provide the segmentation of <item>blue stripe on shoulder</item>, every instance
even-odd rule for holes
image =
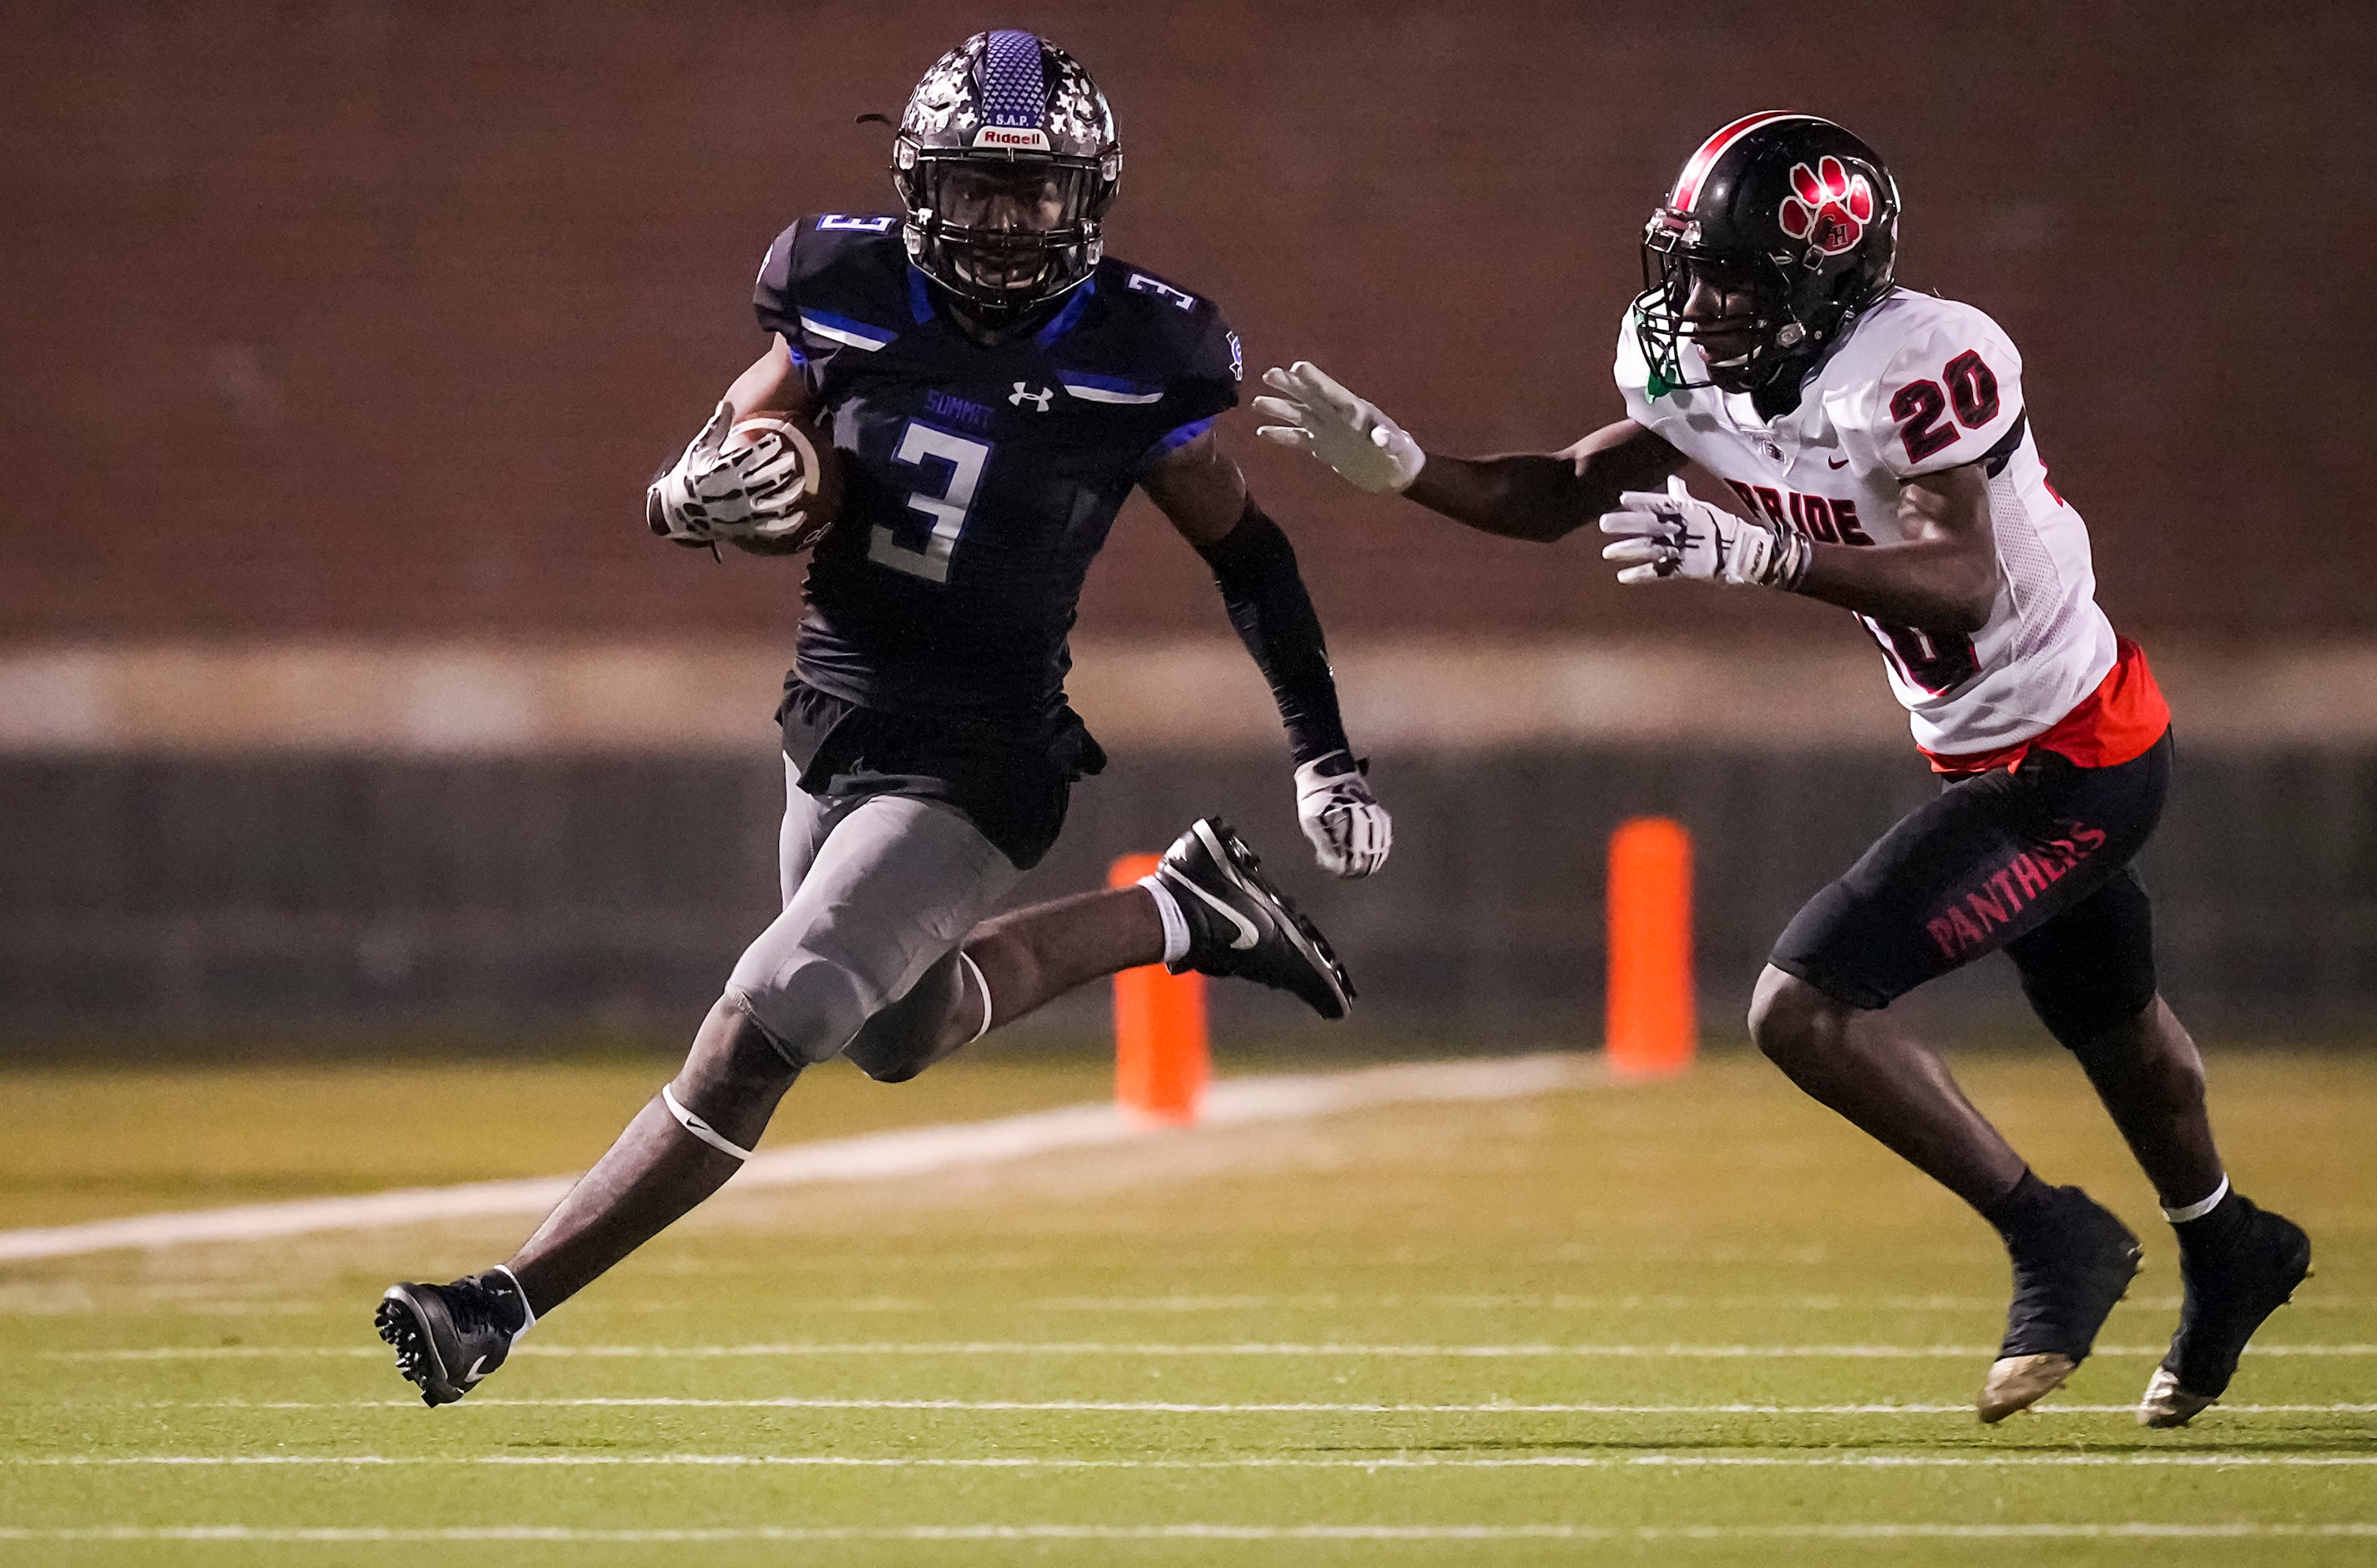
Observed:
[[[1161,391],[1160,388],[1148,386],[1127,379],[1095,375],[1073,370],[1060,372],[1061,380],[1104,391],[1132,395],[1142,395],[1150,391]]]
[[[1169,432],[1153,444],[1139,462],[1139,473],[1143,474],[1165,456],[1205,434],[1217,422],[1217,414],[1179,426]]]

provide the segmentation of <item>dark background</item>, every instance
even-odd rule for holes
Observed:
[[[2370,6],[2185,5],[972,6],[929,4],[173,5],[14,1],[0,15],[0,636],[28,638],[752,633],[789,625],[791,571],[743,561],[723,573],[642,538],[639,490],[760,344],[746,301],[769,237],[804,211],[883,206],[888,133],[852,117],[892,113],[934,55],[981,26],[1036,26],[1078,54],[1116,103],[1128,156],[1115,250],[1221,301],[1244,335],[1249,368],[1311,356],[1449,450],[1561,445],[1615,413],[1607,368],[1644,215],[1702,136],[1746,110],[1798,106],[1844,120],[1892,162],[1907,199],[1902,278],[1988,309],[2018,342],[2041,450],[2097,536],[2107,602],[2126,628],[2246,640],[2371,629],[2370,401],[2353,375],[2377,322],[2367,130],[2377,28]],[[1296,532],[1337,636],[1437,630],[1499,634],[1673,627],[1678,606],[1620,593],[1594,558],[1457,534],[1407,507],[1367,500],[1255,440],[1241,415],[1235,442],[1260,490]],[[1096,577],[1085,628],[1220,628],[1190,557],[1137,504]],[[1749,596],[1698,609],[1742,632],[1815,627],[1810,607]]]
[[[0,1042],[75,1055],[274,1046],[528,1045],[588,1033],[681,1044],[742,949],[774,913],[781,770],[757,747],[749,757],[0,759]],[[1064,838],[1016,895],[1023,903],[1100,886],[1116,854],[1160,847],[1199,813],[1224,809],[1329,934],[1362,992],[1350,1024],[1324,1024],[1285,996],[1232,983],[1210,987],[1217,1039],[1228,1047],[1511,1049],[1597,1039],[1606,962],[1602,892],[1607,836],[1628,816],[1672,814],[1694,838],[1698,975],[1704,1039],[1738,1045],[1750,985],[1791,912],[1935,786],[1911,757],[1869,749],[1784,755],[1711,747],[1599,747],[1378,756],[1373,772],[1396,815],[1394,856],[1374,880],[1336,883],[1310,867],[1277,756],[1133,752],[1077,791]],[[2311,751],[2182,750],[2175,800],[2145,857],[2164,992],[2195,1028],[2224,1039],[2361,1038],[2377,1000],[2377,758]],[[2005,963],[1993,958],[1917,993],[1894,1010],[1951,1038],[2044,1043]],[[1108,988],[1093,985],[1000,1037],[1094,1041],[1108,1030]]]
[[[1075,51],[1110,93],[1128,152],[1114,250],[1225,305],[1254,370],[1312,357],[1447,450],[1556,448],[1615,415],[1608,364],[1645,214],[1705,134],[1749,110],[1794,106],[1845,121],[1893,164],[1907,203],[1901,277],[1989,310],[2021,346],[2039,447],[2095,535],[2104,599],[2122,628],[2204,664],[2377,633],[2363,356],[2377,324],[2369,143],[2377,7],[2311,5],[1105,5],[142,4],[8,1],[0,34],[0,656],[211,641],[269,652],[301,673],[323,642],[775,640],[792,626],[798,568],[662,549],[641,527],[640,487],[762,345],[747,302],[762,248],[798,214],[885,206],[886,114],[940,51],[988,25],[1035,27]],[[441,1040],[603,1026],[680,1038],[771,904],[778,768],[756,705],[748,754],[389,754],[123,747],[0,756],[0,1041],[77,1045],[421,1030]],[[1278,748],[1132,748],[1080,795],[1068,839],[1026,891],[1069,892],[1207,809],[1236,818],[1328,923],[1367,992],[1358,1030],[1473,1046],[1589,1037],[1599,999],[1601,846],[1624,815],[1671,811],[1696,833],[1707,1033],[1728,1039],[1767,941],[1791,910],[1930,784],[1903,744],[1747,750],[1708,722],[1664,748],[1523,737],[1487,752],[1385,751],[1374,773],[1399,820],[1395,861],[1372,883],[1328,887],[1301,851]],[[2150,856],[2169,994],[2250,1037],[2362,1025],[2377,1003],[2377,748],[2360,732],[2286,752],[2230,713],[2212,748],[2192,744],[2184,702],[2179,800]],[[1872,660],[1844,616],[1773,595],[1621,592],[1590,547],[1547,550],[1471,535],[1257,442],[1242,414],[1229,438],[1298,546],[1333,640],[1666,634],[1758,680],[1749,640],[1800,636]],[[1227,634],[1205,573],[1138,501],[1093,575],[1082,627],[1106,640]],[[2001,964],[1952,989],[1968,1029],[2028,1029]],[[1217,987],[1224,1033],[1287,1028],[1294,1007]],[[1097,1029],[1094,991],[1054,1023]]]

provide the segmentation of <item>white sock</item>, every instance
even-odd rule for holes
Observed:
[[[1189,951],[1191,940],[1187,921],[1174,894],[1153,874],[1140,879],[1138,885],[1149,891],[1155,904],[1164,932],[1164,949],[1161,961],[1168,966],[1185,957]]]
[[[2178,1207],[2164,1207],[2162,1212],[2167,1220],[2175,1225],[2185,1223],[2198,1219],[2209,1214],[2219,1205],[2230,1191],[2230,1180],[2224,1175],[2216,1189],[2205,1198],[2196,1203]]]
[[[537,1316],[529,1303],[524,1288],[520,1285],[516,1275],[507,1264],[497,1264],[487,1272],[500,1272],[509,1279],[518,1294],[526,1319],[520,1328],[513,1333],[512,1338],[515,1343],[537,1323]]]

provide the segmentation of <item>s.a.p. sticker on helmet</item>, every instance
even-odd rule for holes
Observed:
[[[988,33],[979,66],[979,123],[971,141],[972,148],[1046,153],[1052,150],[1045,125],[1048,96],[1040,40],[1032,33],[1004,30]]]

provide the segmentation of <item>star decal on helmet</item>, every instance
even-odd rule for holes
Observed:
[[[1803,162],[1793,165],[1788,177],[1794,193],[1785,197],[1776,218],[1786,235],[1807,241],[1811,248],[1828,257],[1852,250],[1862,238],[1875,208],[1872,188],[1862,173],[1852,175],[1838,158],[1828,154],[1821,158],[1814,169]]]

